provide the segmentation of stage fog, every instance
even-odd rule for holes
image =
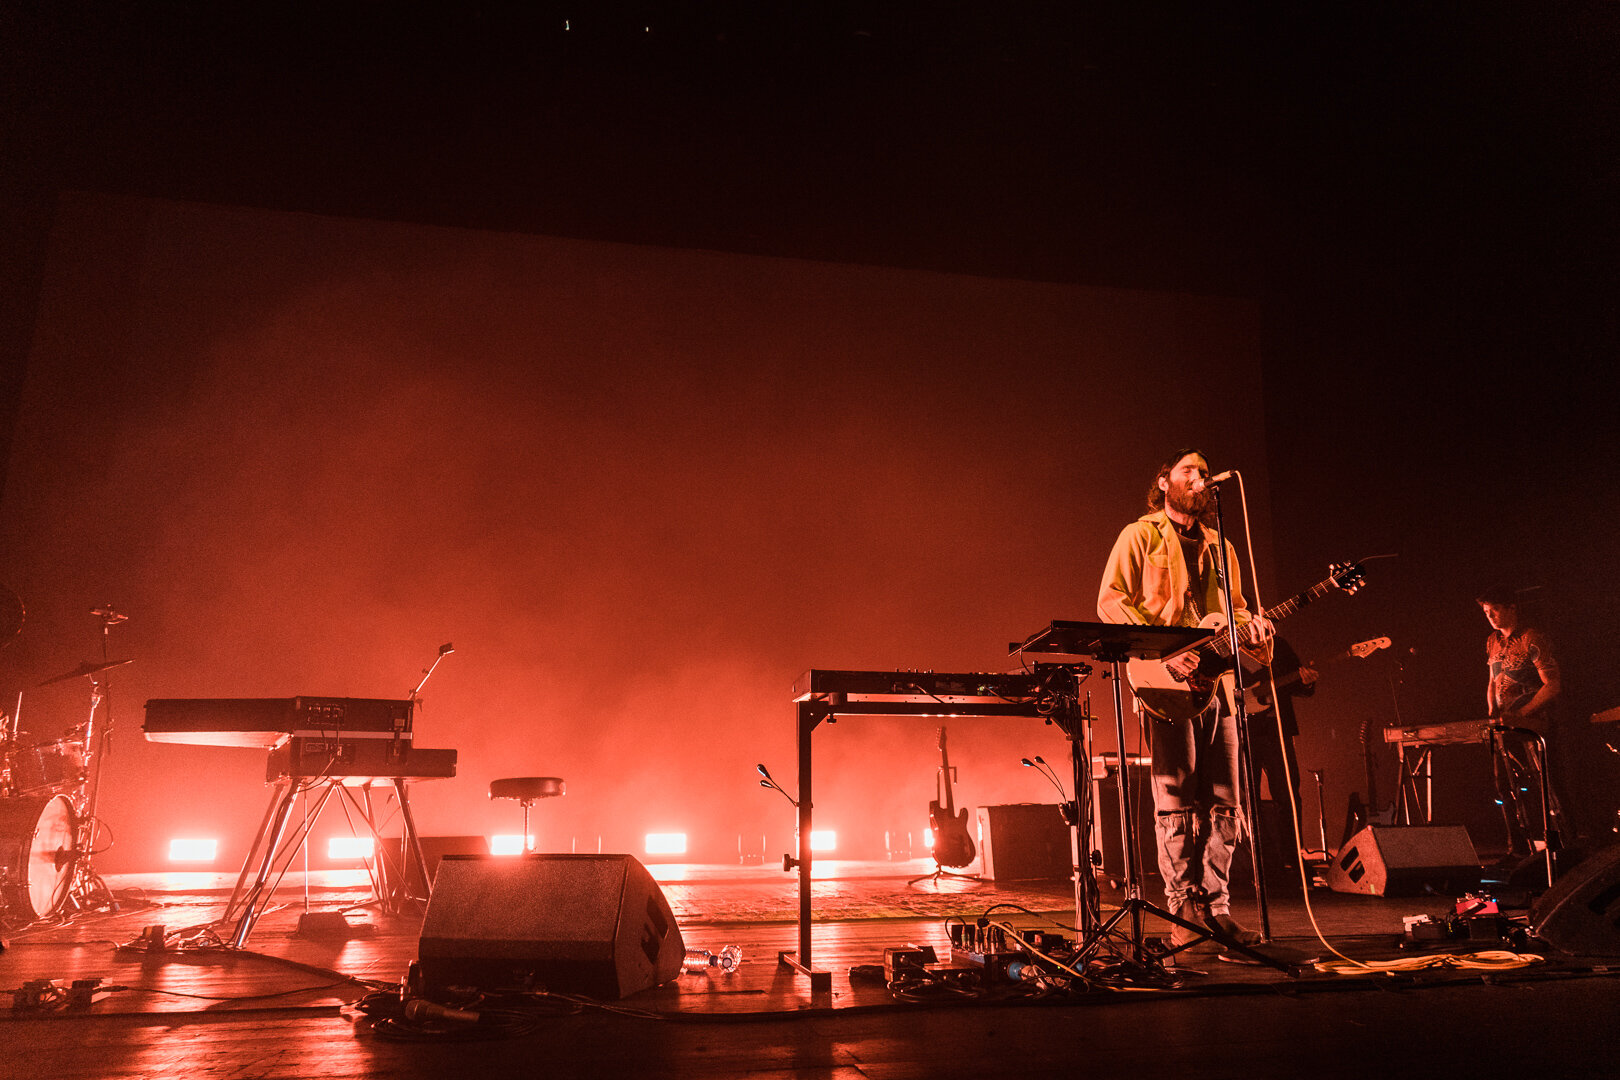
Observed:
[[[489,780],[518,774],[563,776],[568,793],[534,808],[540,849],[639,852],[646,832],[686,832],[694,859],[793,851],[792,807],[757,784],[756,762],[794,788],[792,683],[807,668],[1009,670],[1007,646],[1056,618],[1093,620],[1099,570],[1118,528],[1141,512],[1151,470],[1177,444],[1204,446],[1216,468],[1243,465],[1264,571],[1270,560],[1256,315],[1245,302],[75,195],[61,202],[4,499],[4,580],[28,605],[27,622],[0,669],[31,740],[56,739],[88,714],[89,679],[37,684],[104,656],[134,662],[107,672],[114,732],[99,803],[114,846],[97,857],[104,871],[161,869],[171,836],[220,837],[219,869],[234,869],[265,806],[263,751],[146,743],[140,729],[148,698],[335,696],[405,698],[445,642],[455,645],[423,690],[415,742],[459,750],[459,776],[415,785],[411,800],[424,834],[516,832],[519,808],[487,799]],[[939,763],[934,721],[850,720],[817,733],[817,818],[858,858],[920,843]],[[1050,784],[1018,759],[1067,760],[1061,733],[1032,722],[950,721],[959,805],[1058,800]],[[100,605],[130,616],[102,639]],[[1099,712],[1112,701],[1106,683],[1092,680]]]

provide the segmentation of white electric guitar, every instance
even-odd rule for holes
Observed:
[[[1127,664],[1127,680],[1142,706],[1153,715],[1168,720],[1184,720],[1197,716],[1211,705],[1220,676],[1230,668],[1231,647],[1228,633],[1218,634],[1194,651],[1199,664],[1191,675],[1183,676],[1171,670],[1163,660],[1130,660]],[[1357,563],[1331,564],[1329,577],[1294,597],[1265,611],[1265,616],[1273,622],[1279,621],[1331,591],[1340,590],[1352,594],[1365,584],[1363,572]],[[1215,613],[1204,617],[1199,626],[1223,631],[1227,624],[1223,614]]]

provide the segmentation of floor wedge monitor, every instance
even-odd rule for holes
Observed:
[[[1459,895],[1480,885],[1481,864],[1465,828],[1459,825],[1401,826],[1370,825],[1357,833],[1342,847],[1329,866],[1328,883],[1332,891],[1376,896],[1414,896],[1428,892]]]
[[[423,992],[431,996],[459,986],[488,991],[543,989],[615,1000],[671,980],[680,973],[684,954],[683,939],[665,895],[645,867],[631,855],[536,855],[520,856],[445,855],[439,866],[421,930],[417,973]]]

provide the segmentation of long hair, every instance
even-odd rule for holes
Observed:
[[[1207,455],[1197,448],[1185,448],[1177,450],[1165,461],[1161,464],[1150,485],[1147,497],[1148,510],[1156,512],[1164,508],[1165,492],[1159,488],[1159,481],[1167,476],[1182,459],[1190,455],[1196,454],[1207,459]]]

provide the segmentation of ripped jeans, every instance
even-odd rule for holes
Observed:
[[[1152,780],[1157,828],[1159,865],[1170,911],[1177,911],[1188,903],[1207,902],[1212,914],[1227,914],[1230,909],[1229,877],[1233,855],[1243,831],[1238,796],[1238,740],[1235,718],[1219,705],[1188,721],[1152,720]]]

